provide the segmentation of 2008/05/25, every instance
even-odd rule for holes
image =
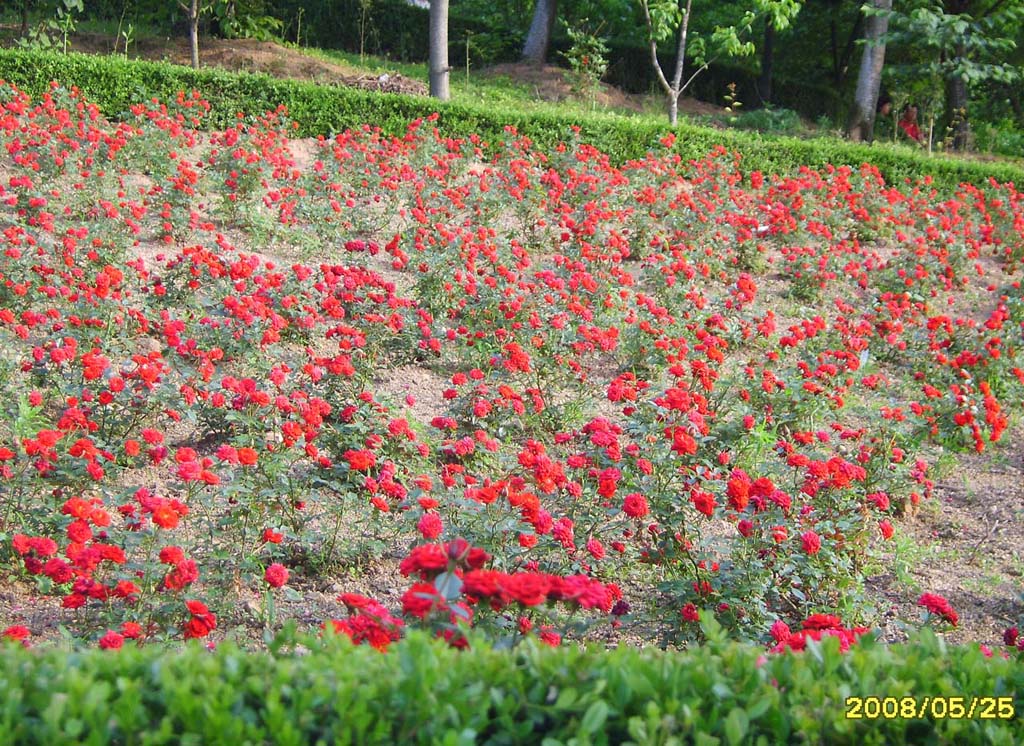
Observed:
[[[859,697],[847,697],[845,701],[846,708],[845,715],[846,719],[921,719],[929,716],[934,719],[1014,719],[1015,711],[1012,697],[964,697],[960,696],[912,697]]]

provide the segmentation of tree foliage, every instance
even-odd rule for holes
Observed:
[[[909,3],[892,12],[887,43],[901,50],[902,60],[892,68],[891,77],[902,88],[923,99],[926,107],[943,121],[955,147],[962,148],[966,144],[971,92],[986,82],[1012,84],[1021,80],[1021,66],[1011,61],[1024,16],[1024,3],[1019,0],[946,0],[942,2]]]
[[[691,0],[637,0],[643,13],[651,54],[651,61],[660,84],[668,99],[669,122],[674,126],[677,120],[678,100],[700,73],[706,70],[711,62],[721,57],[743,57],[752,55],[757,47],[750,37],[757,19],[767,19],[777,31],[787,29],[802,5],[798,0],[755,0],[751,3],[731,3],[737,15],[731,15],[732,22],[713,23],[709,32],[699,33],[691,23],[702,10],[702,3],[695,9]],[[676,59],[671,81],[665,73],[658,58],[658,43],[677,39]],[[693,72],[685,73],[687,58]]]
[[[958,77],[973,85],[989,80],[1008,83],[1021,79],[1021,66],[1007,61],[1007,57],[1017,46],[1016,36],[1024,19],[1024,2],[1003,3],[996,0],[989,11],[977,2],[930,3],[919,5],[906,12],[893,11],[887,43],[911,50],[910,60],[901,65],[903,74],[945,78]]]

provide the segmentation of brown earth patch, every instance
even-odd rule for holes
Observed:
[[[995,647],[1002,646],[1002,632],[1024,614],[1024,554],[1024,423],[1018,421],[1004,436],[1003,441],[982,454],[959,454],[956,465],[937,480],[934,497],[896,525],[899,535],[885,546],[885,571],[868,580],[868,588],[879,607],[879,625],[888,641],[904,640],[907,632],[898,622],[919,618],[923,610],[915,604],[922,593],[935,593],[946,597],[961,617],[957,626],[946,638],[957,643],[976,641]]]
[[[200,40],[200,63],[205,67],[217,67],[236,72],[262,73],[276,77],[308,81],[320,84],[333,84],[381,92],[427,96],[428,90],[426,84],[397,73],[369,74],[339,62],[324,60],[275,42],[250,39],[226,39],[204,38]],[[133,43],[128,56],[138,59],[165,61],[182,65],[190,65],[190,51],[188,41],[183,37],[168,38],[148,37]],[[91,33],[79,33],[74,35],[71,45],[73,51],[94,54],[111,54],[114,49],[114,37]]]

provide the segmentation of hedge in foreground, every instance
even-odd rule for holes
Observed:
[[[179,652],[150,647],[108,651],[25,650],[10,645],[0,651],[0,739],[9,744],[141,744],[494,743],[648,743],[1011,744],[1024,742],[1024,668],[1018,659],[988,658],[978,647],[948,647],[928,631],[913,642],[887,647],[867,639],[844,654],[833,637],[801,653],[764,656],[763,649],[717,640],[682,654],[624,648],[612,651],[528,646],[500,651],[481,645],[461,653],[416,633],[382,654],[369,647],[352,647],[343,639],[306,642],[313,651],[304,655],[242,651],[227,643],[212,652],[196,645]],[[998,708],[981,699],[972,717],[949,717],[971,706],[972,698],[997,698]],[[865,697],[860,719],[850,719],[847,697]],[[911,708],[926,708],[926,717],[885,717]]]
[[[474,133],[490,143],[506,139],[505,126],[512,125],[547,151],[568,138],[572,127],[579,127],[581,138],[606,153],[616,163],[643,157],[668,130],[666,125],[600,113],[582,118],[549,114],[531,114],[511,109],[444,104],[432,99],[386,94],[213,69],[195,70],[165,63],[130,61],[117,57],[0,50],[0,78],[36,96],[46,91],[51,81],[76,86],[108,116],[119,117],[133,104],[155,97],[168,102],[180,91],[197,89],[211,102],[210,125],[223,127],[235,122],[238,111],[257,115],[285,104],[303,136],[326,135],[370,123],[393,135],[404,134],[410,120],[439,112],[438,128],[451,137],[466,137]],[[1024,168],[1007,163],[980,163],[957,159],[934,158],[885,145],[859,145],[836,140],[804,140],[684,125],[675,128],[677,152],[685,159],[700,159],[719,144],[742,154],[748,167],[770,173],[790,173],[803,166],[820,169],[831,165],[873,163],[889,182],[932,176],[936,185],[949,191],[962,182],[982,185],[992,178],[1002,182],[1024,183]]]

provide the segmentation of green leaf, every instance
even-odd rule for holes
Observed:
[[[725,731],[727,740],[731,744],[738,744],[742,742],[749,728],[749,720],[746,712],[739,708],[734,708],[730,712],[725,721]]]
[[[602,700],[598,700],[591,704],[584,715],[581,724],[581,729],[586,733],[590,734],[597,733],[603,726],[609,714],[609,709],[607,704]]]
[[[451,572],[443,572],[435,580],[435,587],[439,593],[448,601],[454,600],[460,597],[463,584],[463,580]]]
[[[568,709],[578,700],[578,692],[573,688],[566,688],[559,693],[553,707],[557,710]]]
[[[751,721],[759,718],[769,710],[772,704],[771,698],[766,697],[762,697],[755,702],[752,706],[748,707],[746,714]]]

